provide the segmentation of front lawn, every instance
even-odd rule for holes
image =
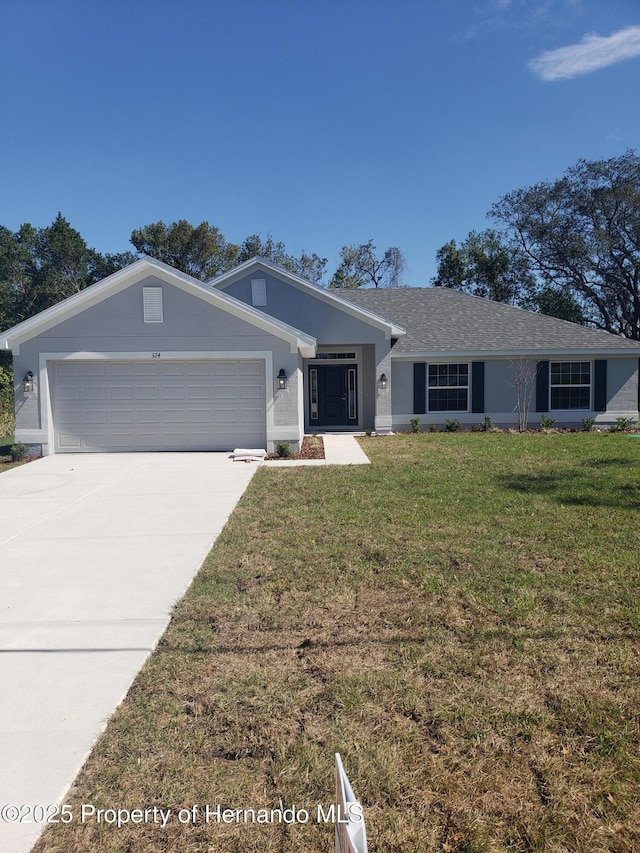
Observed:
[[[45,833],[34,852],[186,851],[307,853],[333,850],[333,826],[316,822],[318,803],[328,808],[333,796],[333,753],[339,750],[356,793],[364,804],[371,852],[380,853],[435,851],[639,851],[640,845],[640,441],[613,434],[455,434],[362,438],[372,466],[260,469],[186,596],[176,608],[170,627],[112,720],[67,799],[77,816],[81,802],[101,808],[171,808],[166,829],[150,823],[117,827],[73,821]],[[309,822],[281,825],[205,824],[202,804],[239,809],[277,808],[280,803],[309,811]],[[181,823],[176,814],[196,804],[195,818]]]

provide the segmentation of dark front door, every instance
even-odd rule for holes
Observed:
[[[357,426],[357,370],[356,365],[320,365],[310,368],[310,381],[311,393],[318,396],[313,400],[311,425],[326,427],[344,426],[349,427]],[[317,418],[313,417],[317,412]]]

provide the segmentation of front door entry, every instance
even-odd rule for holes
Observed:
[[[358,422],[357,401],[357,365],[348,365],[320,364],[309,368],[309,385],[311,397],[311,425],[322,427],[356,427]]]

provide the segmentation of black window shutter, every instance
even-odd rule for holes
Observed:
[[[603,360],[595,360],[594,365],[594,395],[593,410],[600,412],[606,411],[607,399],[607,359]]]
[[[536,412],[540,413],[544,413],[548,412],[549,406],[549,360],[542,360],[537,362],[536,389]]]
[[[413,393],[413,410],[414,414],[426,414],[426,366],[424,362],[418,362],[413,365],[414,382]]]
[[[472,362],[472,413],[484,413],[485,409],[484,404],[484,369],[485,365],[483,361]]]

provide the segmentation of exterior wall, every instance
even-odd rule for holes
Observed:
[[[87,358],[93,353],[105,358],[125,353],[145,359],[159,352],[161,357],[183,358],[196,353],[209,357],[224,353],[227,358],[249,357],[249,353],[265,354],[267,402],[267,437],[270,451],[275,440],[287,440],[295,444],[302,439],[303,425],[299,418],[300,377],[298,352],[292,353],[289,343],[268,333],[151,275],[144,280],[65,321],[22,344],[19,353],[14,353],[15,377],[23,377],[29,369],[34,373],[34,391],[24,394],[21,381],[16,383],[16,439],[32,446],[43,445],[44,453],[48,452],[47,417],[48,394],[46,365],[43,354],[60,354],[65,357],[81,353]],[[142,286],[162,287],[164,321],[160,323],[143,323]],[[285,391],[277,391],[275,378],[282,367],[289,378]]]
[[[621,416],[629,416],[628,412],[633,412],[635,417],[638,407],[638,358],[609,358],[607,365],[607,411],[613,414],[619,412]]]
[[[251,306],[251,279],[260,277],[266,280],[267,304],[258,309],[316,338],[319,344],[344,345],[344,346],[371,343],[381,343],[385,341],[384,332],[367,323],[352,316],[340,307],[329,304],[322,299],[274,276],[262,272],[249,275],[225,287],[223,292]]]
[[[383,434],[391,432],[393,428],[392,407],[392,390],[393,384],[391,354],[388,346],[376,344],[375,349],[375,382],[374,386],[376,398],[375,417],[374,425],[376,433]],[[386,390],[381,388],[379,380],[382,374],[386,375],[388,382]]]
[[[377,397],[376,386],[376,355],[374,346],[370,345],[363,347],[362,358],[363,417],[362,428],[365,430],[370,429],[375,430],[375,418]]]
[[[419,417],[423,428],[433,424],[440,427],[444,425],[446,420],[457,419],[462,426],[469,427],[481,424],[486,414],[490,416],[497,427],[517,427],[516,395],[512,366],[507,358],[497,359],[484,359],[484,413],[462,412],[435,412],[413,415],[413,364],[417,359],[406,360],[394,359],[392,363],[392,387],[393,429],[398,430],[409,430],[411,417]],[[605,427],[615,424],[617,417],[631,418],[635,423],[638,418],[638,358],[625,356],[607,356],[607,411],[581,410],[549,411],[549,416],[555,419],[555,426],[562,427],[581,426],[582,419],[593,418],[597,425]],[[536,412],[535,382],[533,383],[529,411],[528,423],[532,429],[539,425],[541,413]],[[593,361],[601,356],[595,354],[591,357],[581,356],[549,357],[549,360]],[[478,359],[450,358],[425,359],[425,363],[450,362],[471,362]],[[533,368],[538,359],[532,358]]]

